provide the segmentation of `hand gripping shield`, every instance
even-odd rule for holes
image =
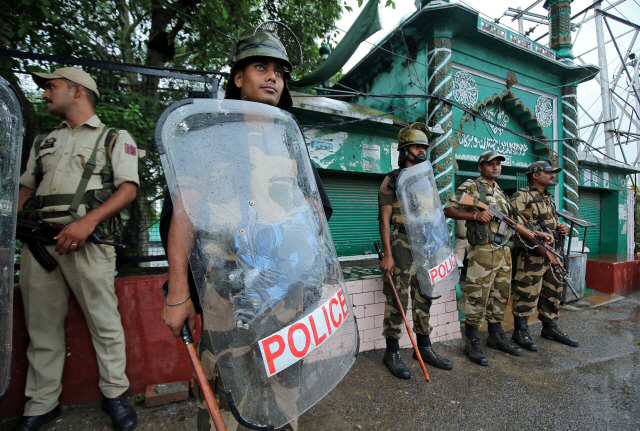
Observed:
[[[405,169],[401,172],[397,184],[396,192],[399,202],[416,269],[421,291],[424,295],[430,298],[437,298],[454,288],[459,279],[459,272],[453,250],[452,243],[445,219],[431,164],[427,161]]]
[[[174,205],[174,211],[187,252],[203,310],[203,336],[210,337],[231,410],[241,424],[256,429],[277,428],[291,421],[316,403],[341,380],[355,360],[358,345],[356,324],[317,188],[303,137],[293,117],[285,111],[264,104],[234,100],[195,99],[175,103],[162,114],[156,129],[156,141]]]
[[[24,129],[23,127],[21,106],[18,99],[6,80],[0,77],[0,243],[0,401],[9,387],[12,358],[12,335],[13,287],[15,251],[15,237],[19,176],[19,167]]]

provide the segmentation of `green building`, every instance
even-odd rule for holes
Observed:
[[[577,85],[595,77],[599,71],[598,66],[573,64],[569,29],[570,1],[546,0],[544,7],[550,10],[551,44],[546,46],[488,20],[469,7],[444,1],[427,2],[423,8],[408,16],[343,77],[335,88],[372,94],[348,99],[350,103],[324,98],[296,98],[295,114],[303,125],[311,156],[319,169],[337,212],[330,224],[339,255],[355,255],[372,251],[371,241],[377,238],[377,191],[384,175],[395,167],[397,132],[403,124],[426,120],[438,133],[432,138],[431,160],[442,201],[446,201],[464,180],[477,176],[477,158],[485,150],[496,150],[507,157],[498,183],[509,194],[526,184],[525,169],[533,161],[548,160],[563,169],[553,190],[557,207],[585,217],[599,225],[588,231],[587,245],[591,253],[626,254],[628,245],[626,176],[637,171],[617,163],[605,163],[591,156],[578,154]],[[466,109],[448,105],[437,99],[378,97],[374,95],[424,95],[428,93],[453,100]],[[366,121],[336,126],[340,122],[393,111],[396,117],[379,117]],[[517,134],[474,118],[476,112]],[[605,208],[607,218],[619,221],[602,225]]]

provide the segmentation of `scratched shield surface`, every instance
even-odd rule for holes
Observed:
[[[254,424],[280,427],[300,415],[327,394],[349,370],[357,355],[358,335],[352,307],[331,237],[303,137],[293,117],[287,112],[264,104],[234,100],[192,99],[173,104],[162,115],[156,128],[156,141],[174,205],[174,209],[203,308],[203,335],[211,338],[227,397],[238,408],[235,414]]]
[[[396,190],[416,269],[421,291],[426,297],[437,298],[454,288],[459,279],[459,272],[453,252],[452,240],[448,230],[432,168],[431,163],[427,161],[401,171]]]
[[[20,158],[24,131],[20,103],[7,81],[0,77],[0,401],[9,387],[12,357],[13,287],[15,251],[15,237]]]

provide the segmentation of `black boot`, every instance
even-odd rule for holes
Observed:
[[[477,327],[466,325],[466,343],[465,347],[464,352],[469,358],[473,362],[480,365],[484,366],[488,365],[488,361],[484,354],[482,350],[479,336]]]
[[[34,416],[22,416],[20,420],[10,431],[34,431],[38,429],[43,425],[52,421],[58,417],[61,413],[61,407],[58,405],[52,410],[42,415]]]
[[[103,411],[111,416],[114,430],[119,431],[129,431],[134,429],[137,425],[137,415],[134,409],[129,405],[123,395],[115,398],[105,398],[102,400],[101,407]]]
[[[411,375],[410,371],[403,362],[401,357],[399,351],[393,352],[386,350],[383,358],[383,362],[388,368],[391,373],[396,377],[403,379],[410,379]]]
[[[418,349],[423,360],[433,366],[439,368],[446,370],[451,370],[453,366],[452,362],[448,359],[442,357],[435,352],[432,347],[429,336],[425,336],[420,334],[416,334],[417,340]],[[414,350],[413,357],[416,361],[418,359],[416,354]]]
[[[562,344],[574,347],[579,347],[579,341],[569,336],[559,329],[557,323],[553,322],[551,323],[543,322],[543,329],[542,327],[541,337],[547,339],[551,340],[556,341]]]
[[[527,318],[520,317],[518,316],[514,316],[514,331],[512,336],[512,340],[521,347],[530,351],[538,351],[538,346],[532,339],[529,333],[528,328],[528,323]]]
[[[500,350],[506,353],[511,355],[518,356],[522,355],[522,350],[519,348],[514,346],[509,342],[508,338],[504,332],[500,332],[496,333],[490,333],[487,340],[486,345],[491,348]]]
[[[489,334],[486,345],[491,348],[500,350],[506,353],[511,355],[518,356],[522,355],[522,351],[518,348],[513,346],[509,341],[506,335],[503,331],[501,326],[501,322],[497,322],[493,323],[488,323]]]

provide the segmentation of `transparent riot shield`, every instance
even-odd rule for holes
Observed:
[[[23,127],[21,106],[15,94],[7,81],[0,77],[0,401],[8,389],[10,379],[12,351],[13,295],[13,287],[15,251],[15,237],[19,176],[20,158],[24,131]]]
[[[399,177],[396,191],[416,269],[421,291],[426,297],[437,298],[454,288],[459,279],[459,273],[450,235],[446,223],[431,164],[427,161],[403,170]]]
[[[231,409],[237,419],[260,425],[282,426],[306,411],[331,390],[349,370],[357,353],[357,331],[352,308],[326,220],[303,137],[293,117],[284,111],[264,104],[231,100],[194,99],[175,103],[162,114],[156,129],[156,142],[174,205],[174,209],[203,308],[203,336],[210,337]]]

